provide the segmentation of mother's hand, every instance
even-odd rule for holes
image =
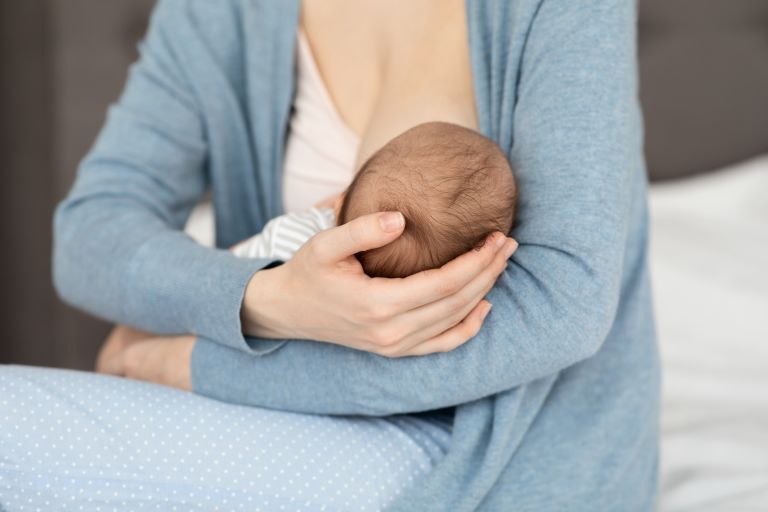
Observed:
[[[191,335],[177,336],[165,336],[155,335],[123,326],[117,326],[111,333],[99,352],[96,364],[96,372],[101,373],[148,381],[190,391],[191,387],[190,360],[196,337]]]
[[[265,338],[297,338],[329,342],[390,357],[411,356],[450,351],[472,338],[479,330],[491,307],[483,298],[490,290],[517,246],[516,242],[499,232],[489,235],[483,246],[465,253],[438,269],[424,271],[405,278],[369,278],[353,254],[388,244],[401,235],[404,228],[404,218],[399,212],[382,212],[359,217],[344,225],[323,231],[312,238],[285,265],[257,272],[248,284],[241,313],[244,333]]]

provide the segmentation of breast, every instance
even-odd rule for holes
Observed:
[[[296,76],[296,90],[287,140],[282,177],[283,189],[283,203],[285,212],[293,212],[307,209],[328,198],[337,195],[347,187],[353,178],[360,141],[358,136],[349,128],[341,118],[332,101],[317,67],[312,50],[304,33],[300,30],[297,35]]]
[[[405,130],[423,122],[440,120],[478,129],[468,43],[467,19],[464,0],[429,0],[421,2],[362,2],[358,0],[304,0],[302,22],[330,96],[345,123],[359,136],[360,144],[355,164],[355,169],[389,140]]]

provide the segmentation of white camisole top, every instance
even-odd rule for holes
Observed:
[[[314,59],[309,43],[303,32],[299,29],[297,49],[297,86],[286,144],[282,176],[283,213],[291,213],[309,209],[319,202],[339,194],[350,184],[355,173],[355,163],[360,142],[358,137],[346,124],[340,116],[326,88]],[[199,243],[206,246],[214,246],[214,212],[209,200],[198,205],[192,213],[184,230]]]
[[[282,178],[283,205],[285,213],[308,209],[319,202],[342,192],[351,182],[355,172],[355,164],[360,142],[359,138],[341,118],[326,88],[315,61],[308,41],[303,31],[299,30],[297,49],[297,83],[292,115],[290,120]]]

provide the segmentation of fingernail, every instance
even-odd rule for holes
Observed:
[[[505,257],[508,259],[515,252],[518,247],[518,243],[514,240],[513,239],[509,239],[509,243],[505,253]]]
[[[481,320],[484,321],[487,316],[492,308],[492,303],[488,303],[488,306],[487,306],[485,311],[482,315]]]
[[[388,232],[393,232],[397,231],[403,227],[405,221],[402,213],[398,212],[385,212],[380,217],[380,224],[383,231]]]
[[[493,236],[497,237],[496,238],[495,241],[495,245],[497,249],[501,249],[504,245],[506,241],[506,237],[497,234]]]

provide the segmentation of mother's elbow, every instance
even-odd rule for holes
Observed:
[[[93,224],[87,220],[90,212],[84,211],[72,199],[65,199],[55,210],[53,222],[53,239],[51,267],[54,290],[62,301],[76,308],[96,314],[100,312],[104,297],[100,294],[92,292],[102,278],[103,265],[99,264],[103,261],[106,242],[100,239]],[[103,300],[93,300],[98,297]]]
[[[76,307],[80,306],[79,293],[81,287],[77,283],[75,276],[78,272],[71,262],[78,259],[70,255],[75,244],[72,239],[69,215],[68,216],[66,200],[58,205],[55,212],[53,222],[53,242],[51,266],[53,286],[59,298],[66,303]]]
[[[575,303],[571,302],[568,307],[570,312],[559,325],[560,339],[569,340],[568,347],[563,354],[564,360],[560,363],[563,368],[593,357],[600,349],[614,323],[617,309],[618,297],[618,286],[612,283],[613,279],[605,279],[595,278],[593,282],[585,285],[574,299]]]

